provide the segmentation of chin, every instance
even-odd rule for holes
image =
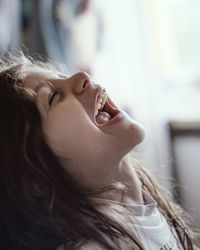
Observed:
[[[138,140],[139,140],[138,144],[142,142],[144,140],[146,132],[146,130],[144,126],[142,124],[138,123]]]
[[[139,144],[142,143],[145,137],[145,130],[141,128],[139,128],[138,130],[137,128],[137,133],[135,133],[131,135],[130,134],[129,140],[130,150],[131,150]]]
[[[140,123],[136,121],[129,117],[130,127],[129,125],[128,132],[128,136],[130,143],[132,146],[133,147],[134,147],[139,144],[143,141],[145,137],[146,131],[145,127]]]

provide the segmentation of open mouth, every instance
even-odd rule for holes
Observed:
[[[110,119],[111,120],[120,112],[115,106],[111,100],[108,96],[103,94],[104,95],[100,94],[97,99],[96,108],[95,116],[95,120],[98,125],[102,125],[105,124],[110,123]]]

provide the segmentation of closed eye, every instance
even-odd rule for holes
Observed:
[[[49,101],[49,102],[50,107],[54,98],[58,93],[58,91],[56,90],[51,97]]]

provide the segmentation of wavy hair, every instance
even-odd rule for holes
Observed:
[[[42,130],[40,114],[33,100],[28,97],[35,94],[29,90],[23,87],[23,81],[24,73],[28,67],[34,68],[39,67],[56,70],[49,62],[35,61],[22,53],[18,58],[8,55],[0,58],[0,112],[1,116],[0,129],[0,224],[0,244],[4,250],[53,250],[62,245],[65,250],[79,249],[88,242],[93,242],[107,250],[126,249],[136,249],[145,250],[141,242],[134,231],[127,227],[130,213],[123,207],[112,204],[101,204],[90,198],[99,192],[111,191],[116,190],[123,193],[127,190],[124,185],[112,184],[99,190],[83,190],[73,178],[61,165],[57,158],[46,143]],[[170,199],[164,195],[164,193],[156,182],[144,168],[134,160],[133,164],[135,168],[143,189],[148,191],[158,203],[158,208],[165,217],[170,225],[174,227],[185,250],[193,250],[192,235],[183,218],[183,210]],[[29,96],[24,93],[29,92]]]

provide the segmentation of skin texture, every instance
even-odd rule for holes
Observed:
[[[35,91],[40,87],[34,100],[42,118],[42,127],[47,143],[59,159],[65,170],[72,175],[83,188],[95,188],[107,185],[114,181],[119,181],[126,182],[133,191],[126,194],[123,201],[133,204],[138,203],[143,204],[142,194],[139,181],[132,165],[130,161],[128,153],[138,144],[144,139],[145,131],[142,125],[133,120],[125,113],[121,110],[123,119],[116,123],[102,127],[96,126],[93,120],[95,100],[99,85],[93,82],[88,74],[84,72],[80,72],[69,77],[51,71],[37,68],[39,69],[27,69],[23,86]],[[110,199],[120,201],[120,194],[102,194],[100,198]],[[54,86],[58,91],[53,100],[50,107],[48,101],[54,92],[50,86]]]

